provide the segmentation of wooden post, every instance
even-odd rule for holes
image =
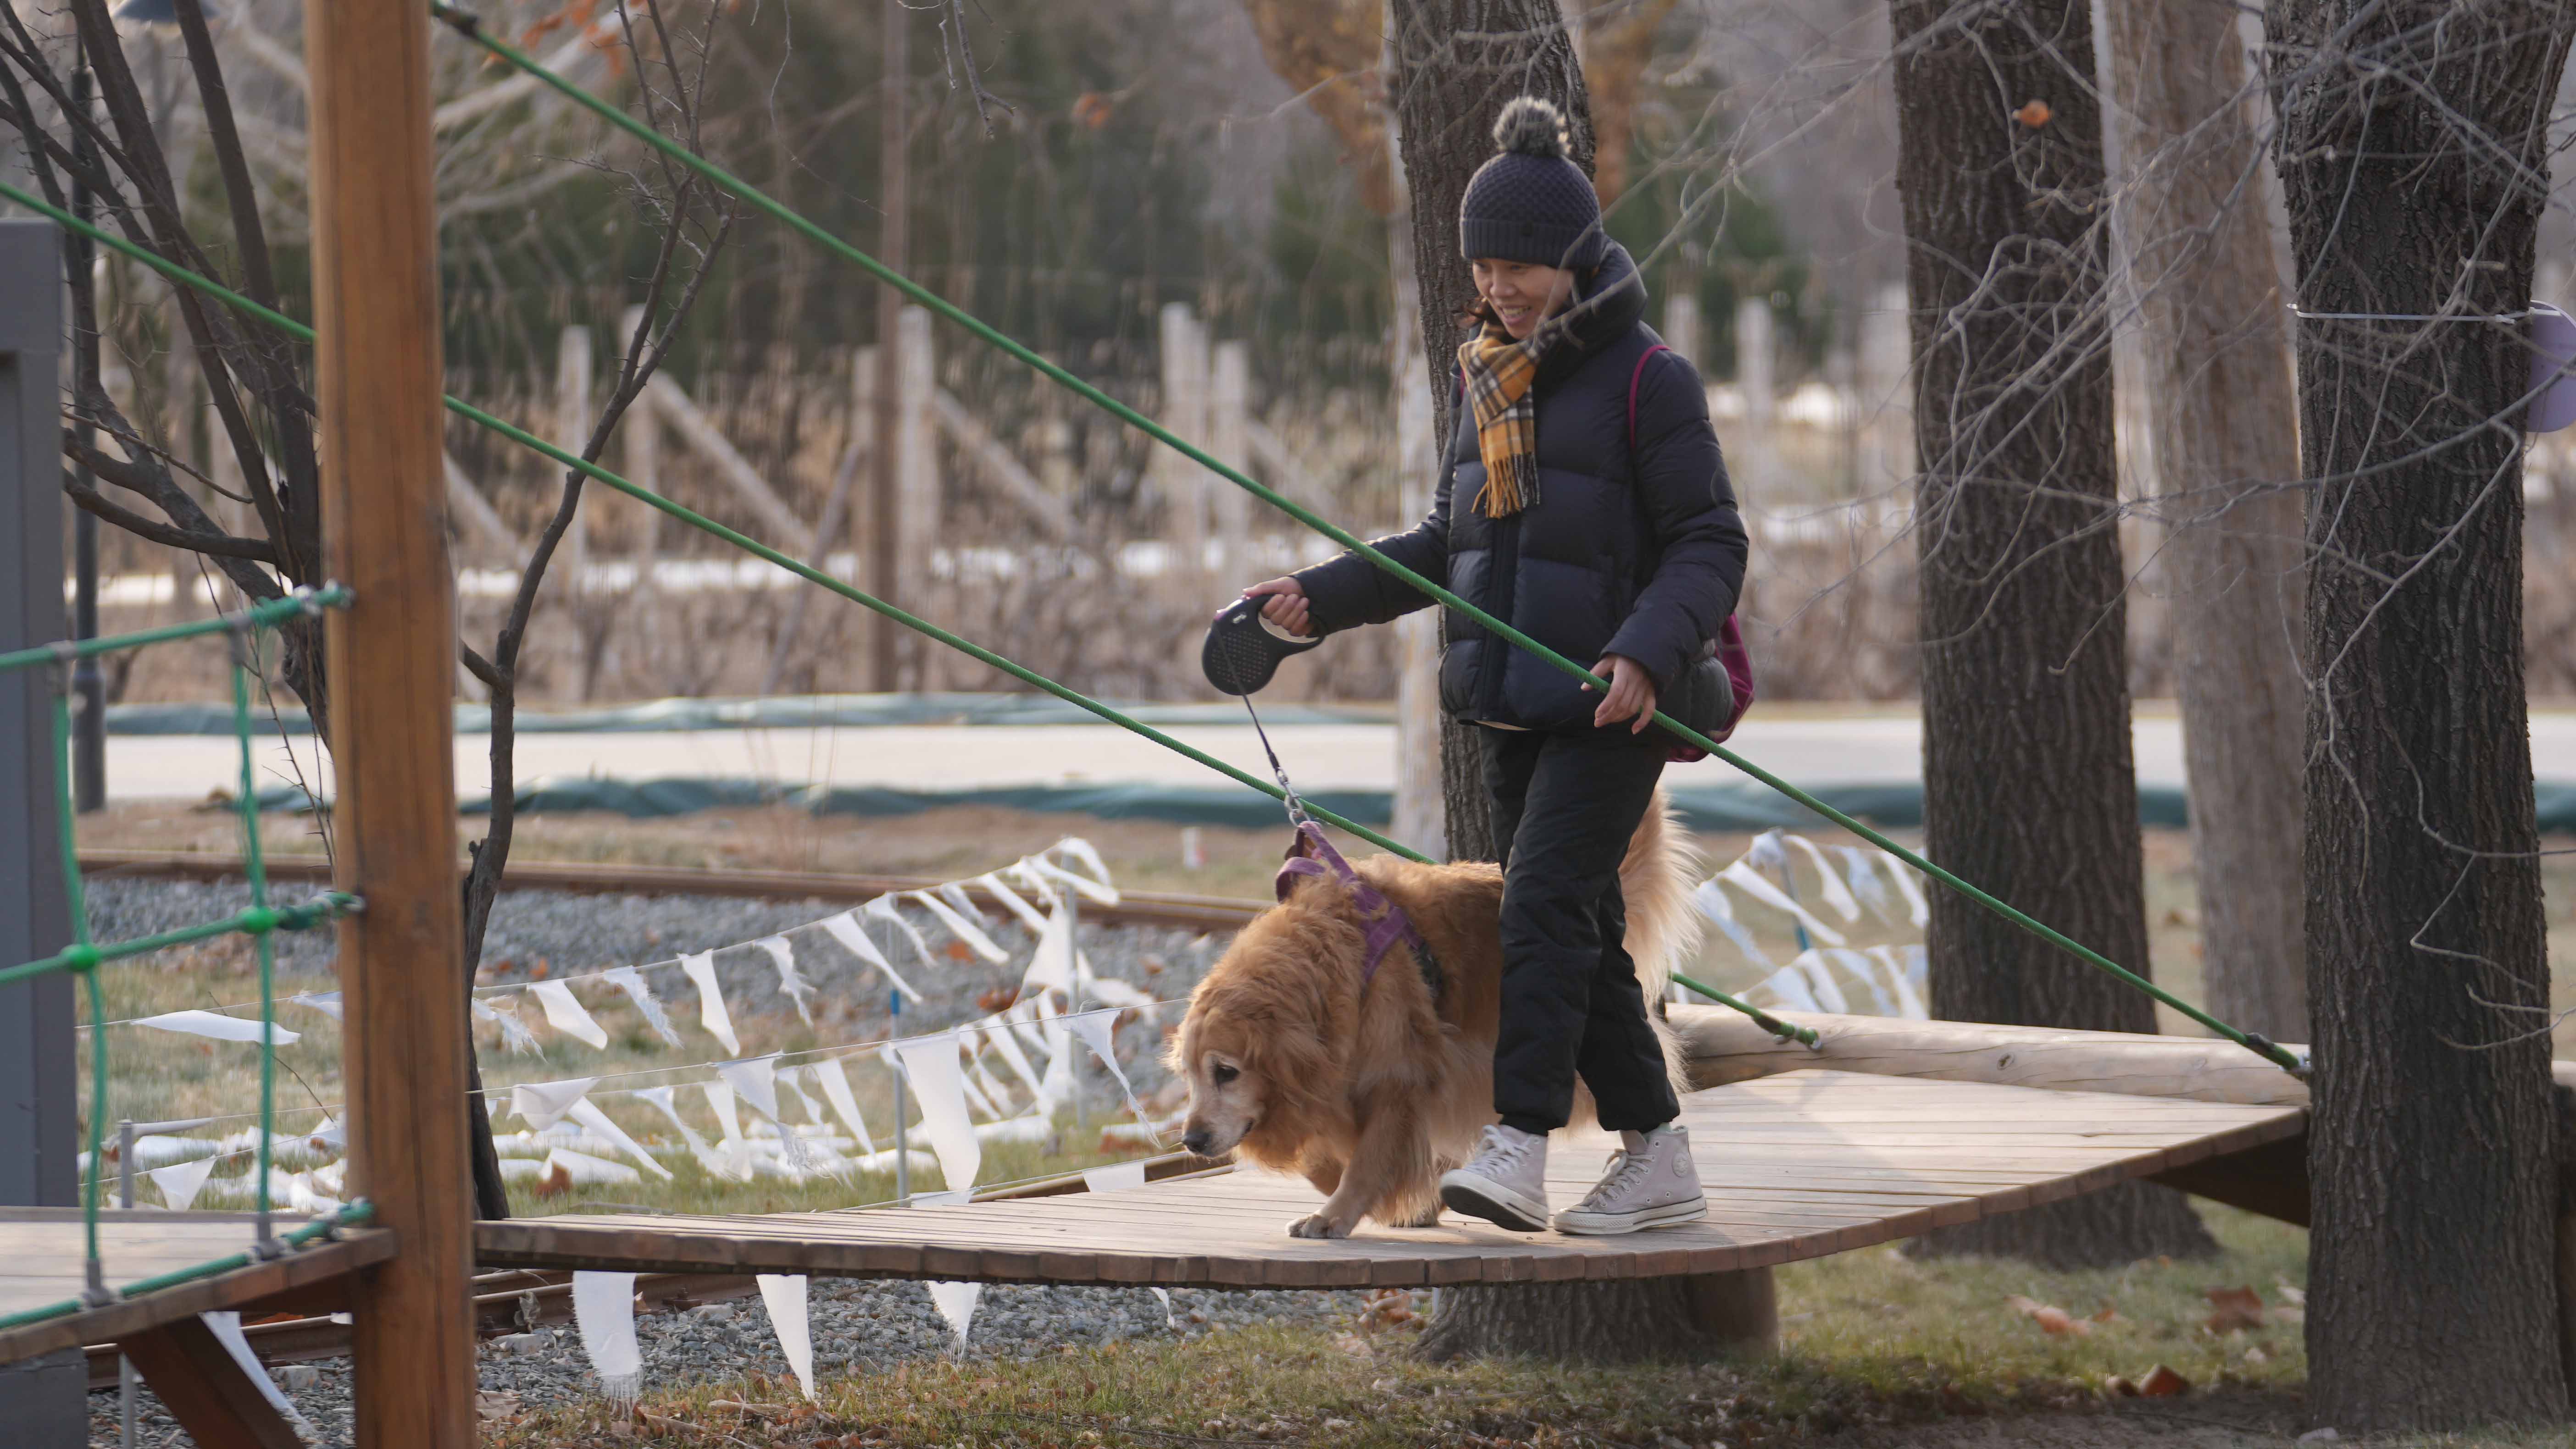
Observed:
[[[367,903],[340,926],[350,1195],[372,1202],[378,1223],[399,1235],[400,1252],[357,1286],[354,1332],[355,1440],[374,1449],[469,1449],[477,1439],[466,1084],[469,1043],[462,959],[451,730],[455,645],[442,472],[442,372],[431,160],[428,10],[412,0],[308,0],[305,44],[310,70],[313,285],[325,540],[331,575],[355,591],[355,604],[330,622],[327,654],[337,790],[337,883]]]
[[[907,606],[917,603],[897,586],[902,567],[900,510],[902,477],[896,442],[900,420],[902,348],[896,343],[905,298],[888,286],[881,289],[877,333],[880,372],[875,393],[877,448],[873,468],[872,538],[864,586],[889,602]],[[911,11],[896,3],[884,8],[882,94],[879,105],[881,231],[877,256],[898,273],[907,266],[908,218],[908,40]],[[891,618],[875,614],[870,635],[871,689],[886,694],[901,688],[900,653],[904,629]]]
[[[895,538],[902,552],[895,575],[900,597],[916,612],[925,605],[933,552],[942,540],[942,509],[933,415],[936,374],[932,319],[925,307],[905,307],[898,320],[896,358],[899,419],[889,449],[898,470],[899,527]],[[934,690],[951,656],[946,650],[923,649],[914,645],[919,667],[913,673],[913,688]]]
[[[1210,453],[1239,472],[1250,473],[1251,463],[1248,426],[1251,390],[1249,348],[1244,341],[1229,341],[1212,347],[1212,369],[1206,409],[1206,447]],[[1241,570],[1249,526],[1251,494],[1199,469],[1198,486],[1208,492],[1225,571],[1229,576]]]
[[[1206,437],[1206,384],[1209,361],[1204,333],[1187,303],[1166,303],[1159,315],[1161,402],[1157,421],[1178,436],[1197,444]],[[1212,481],[1198,465],[1174,450],[1159,445],[1153,450],[1154,468],[1166,510],[1165,538],[1175,557],[1165,575],[1185,591],[1206,567],[1207,489]]]
[[[1690,1322],[1718,1354],[1729,1357],[1767,1357],[1777,1350],[1779,1322],[1773,1271],[1768,1266],[1720,1273],[1691,1275],[1683,1279]]]

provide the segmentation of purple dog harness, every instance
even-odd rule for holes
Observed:
[[[1295,878],[1302,876],[1330,877],[1343,883],[1367,928],[1365,963],[1361,979],[1363,991],[1371,981],[1386,952],[1400,941],[1412,951],[1436,999],[1442,985],[1439,967],[1425,939],[1403,910],[1379,890],[1367,884],[1329,842],[1320,827],[1307,818],[1295,820],[1298,837],[1297,851],[1284,861],[1274,881],[1275,896],[1284,903],[1294,889]]]

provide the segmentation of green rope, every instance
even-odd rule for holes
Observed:
[[[72,791],[70,707],[67,671],[55,671],[52,691],[53,775],[56,792],[57,836],[75,950],[92,951],[83,879],[76,860],[75,802]],[[98,1217],[102,1174],[95,1169],[103,1160],[103,1129],[109,1094],[108,1054],[102,1032],[93,1030],[91,1099],[88,1129],[88,1151],[93,1170],[83,1192],[85,1260],[93,1293],[102,1289]],[[92,1022],[107,1020],[103,990],[95,971],[81,972]]]
[[[361,897],[332,891],[303,904],[262,909],[247,908],[228,917],[108,945],[79,943],[48,957],[0,970],[0,987],[55,972],[90,973],[106,962],[150,954],[167,948],[232,934],[257,935],[277,930],[296,931],[316,928],[363,909]]]
[[[237,804],[244,837],[245,873],[253,912],[268,913],[268,884],[265,877],[255,780],[252,724],[249,707],[248,656],[257,635],[247,629],[235,639],[236,653],[231,670],[240,765],[240,789]],[[260,984],[260,1135],[254,1163],[257,1181],[255,1201],[261,1239],[266,1240],[272,1206],[270,1181],[276,1068],[273,931],[253,932]],[[93,1030],[94,1038],[105,1032]]]
[[[1610,682],[1375,549],[1359,538],[1230,466],[700,156],[482,30],[472,13],[432,0],[432,13],[462,36],[846,261],[853,263],[931,311],[1334,541],[1424,594],[1567,674],[1606,692]],[[2146,978],[2027,914],[1658,710],[1653,721],[1669,732],[1877,846],[2012,923],[2089,963],[2297,1076],[2305,1069],[2295,1056],[2265,1039],[2248,1035],[2165,991]]]
[[[280,597],[232,613],[130,633],[47,645],[0,655],[0,671],[81,659],[194,637],[235,632],[246,627],[273,625],[299,615],[310,614],[321,608],[345,606],[353,597],[348,589],[332,583],[317,589],[299,587]],[[1,183],[0,194],[51,214],[52,209]]]

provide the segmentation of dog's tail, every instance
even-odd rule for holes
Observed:
[[[1630,842],[1619,873],[1626,917],[1625,942],[1650,1007],[1664,996],[1674,974],[1698,955],[1704,924],[1691,899],[1704,864],[1674,815],[1668,794],[1658,789]],[[1653,1018],[1676,1092],[1690,1091],[1687,1069],[1678,1041],[1657,1012]]]

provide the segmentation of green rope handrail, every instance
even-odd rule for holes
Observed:
[[[0,655],[0,671],[67,662],[184,639],[266,626],[325,607],[345,606],[352,597],[349,590],[334,583],[317,588],[297,588],[282,596],[243,609],[198,620],[129,633],[56,643]],[[24,202],[30,198],[14,194],[11,198]]]
[[[432,13],[462,36],[758,209],[1114,416],[1363,557],[1387,573],[1565,673],[1606,692],[1610,682],[1373,548],[1359,538],[1230,466],[719,167],[484,31],[473,14],[433,0]],[[2153,982],[2005,902],[1658,710],[1653,720],[1666,731],[1748,774],[1754,779],[1863,838],[2010,922],[2085,961],[2297,1076],[2306,1070],[2297,1057],[2260,1035],[2245,1033],[2171,994]]]

